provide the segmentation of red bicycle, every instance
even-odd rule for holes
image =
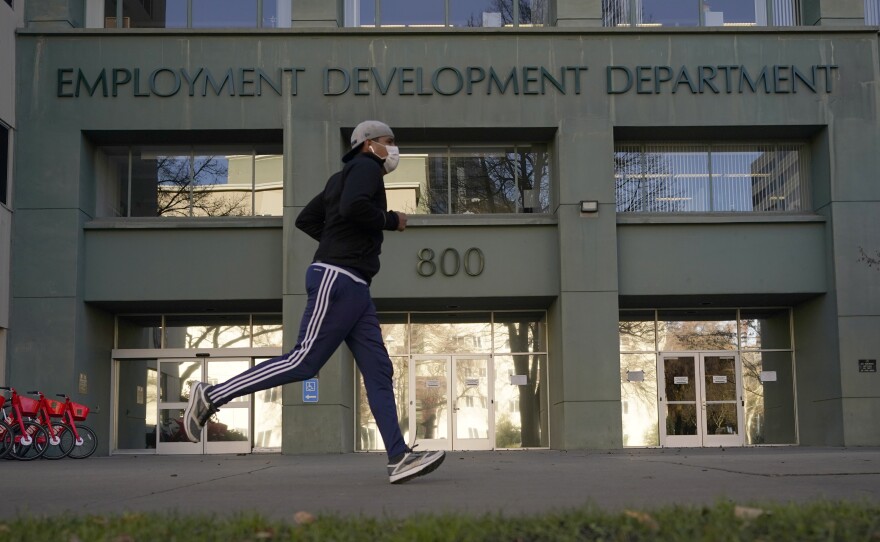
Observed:
[[[64,410],[64,404],[57,401],[48,401],[41,391],[28,391],[28,395],[35,395],[39,396],[35,421],[43,426],[48,434],[48,440],[46,448],[42,456],[45,459],[60,459],[68,456],[75,447],[76,434],[74,428],[62,421],[58,422],[53,421],[52,417],[61,417]]]
[[[35,416],[39,405],[39,401],[25,397],[20,396],[13,387],[0,387],[0,389],[11,391],[11,410],[5,417],[6,425],[10,428],[11,438],[9,445],[8,456],[21,460],[27,461],[39,458],[46,452],[49,442],[49,435],[46,429],[41,425],[29,418]]]
[[[91,456],[96,450],[98,443],[95,432],[89,427],[85,425],[77,425],[76,421],[85,421],[89,412],[89,407],[71,401],[67,394],[56,394],[56,396],[64,398],[64,402],[53,400],[46,400],[49,414],[54,417],[61,417],[61,422],[57,425],[67,432],[67,437],[72,437],[73,447],[68,452],[66,456],[75,459],[82,459]],[[66,436],[62,434],[62,439]]]
[[[11,427],[6,422],[6,415],[4,407],[4,404],[6,400],[5,396],[0,395],[0,459],[5,458],[9,453],[11,449],[12,435]]]

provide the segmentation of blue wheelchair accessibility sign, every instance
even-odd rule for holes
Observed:
[[[319,387],[317,378],[314,378],[303,381],[303,402],[308,403],[317,403],[319,398]]]

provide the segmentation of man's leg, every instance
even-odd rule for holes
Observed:
[[[384,345],[378,320],[372,300],[369,300],[369,305],[351,330],[345,341],[353,355],[364,380],[369,405],[383,439],[389,458],[392,458],[406,451],[406,446],[400,430],[399,421],[393,387],[393,366]]]
[[[369,297],[369,290],[364,286],[363,291],[369,301],[368,306],[352,329],[346,339],[346,343],[352,351],[363,377],[371,410],[382,435],[389,458],[388,467],[389,482],[398,484],[434,471],[445,460],[445,451],[415,452],[406,446],[400,431],[392,380],[393,368],[383,342],[374,304]]]
[[[185,432],[191,441],[198,443],[202,426],[217,408],[238,397],[284,384],[308,379],[316,374],[342,342],[364,308],[358,304],[363,302],[350,294],[354,281],[332,269],[312,266],[307,271],[306,281],[308,300],[301,324],[297,344],[291,351],[281,356],[265,361],[222,383],[212,386],[201,383],[194,385],[184,417]]]

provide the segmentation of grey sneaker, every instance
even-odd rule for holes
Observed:
[[[408,447],[400,459],[393,463],[389,462],[387,467],[390,481],[393,484],[403,483],[416,477],[424,475],[436,470],[445,459],[445,451],[438,451],[416,452]]]
[[[184,412],[183,421],[184,432],[187,438],[191,442],[196,443],[200,442],[202,428],[210,417],[218,410],[208,399],[206,392],[210,385],[203,382],[199,382],[192,387],[189,402]]]

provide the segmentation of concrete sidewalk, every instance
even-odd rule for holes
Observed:
[[[804,502],[822,499],[870,502],[880,506],[880,448],[777,448],[616,450],[612,451],[511,451],[450,453],[438,471],[400,486],[387,483],[384,454],[200,456],[129,456],[95,457],[84,460],[0,461],[3,485],[9,497],[0,508],[0,519],[22,514],[54,515],[64,512],[87,514],[157,511],[226,515],[250,510],[277,519],[291,519],[295,512],[396,517],[453,512],[472,514],[528,515],[591,504],[607,510],[648,509],[671,505],[703,505],[727,499],[743,504],[769,502]]]

